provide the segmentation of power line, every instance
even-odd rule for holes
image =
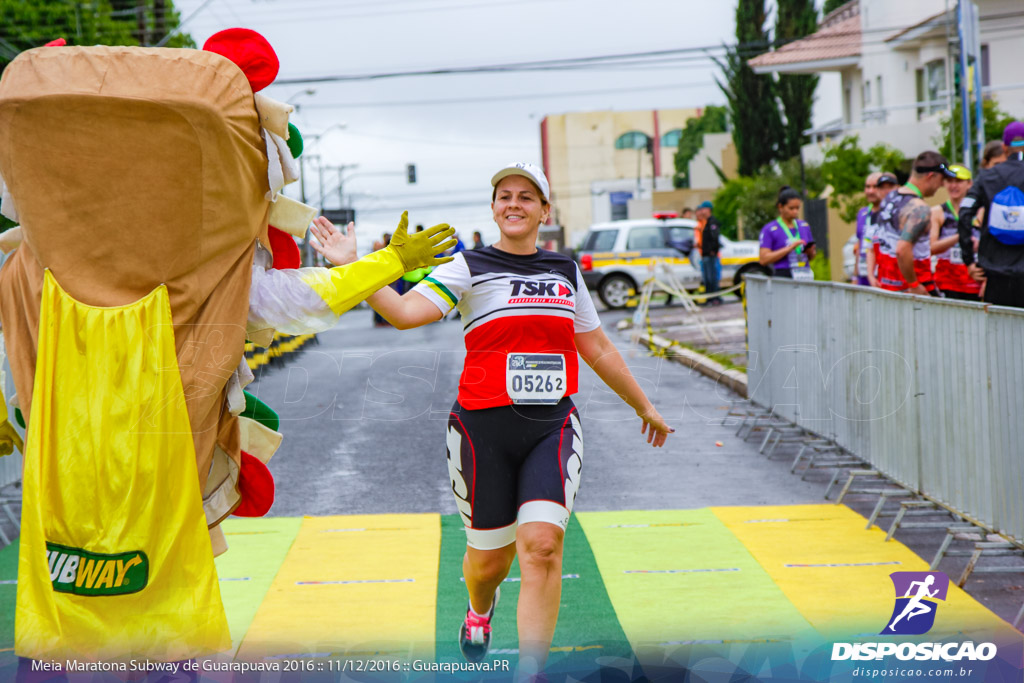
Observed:
[[[652,91],[704,87],[710,86],[708,82],[690,82],[688,83],[671,83],[649,86],[572,91],[509,95],[499,95],[461,98],[418,100],[340,103],[306,103],[301,105],[303,109],[375,108],[393,106],[417,106],[450,104],[485,103],[501,101],[512,101],[598,95],[605,94]]]

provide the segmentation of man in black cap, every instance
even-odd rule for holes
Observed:
[[[1007,160],[981,172],[961,204],[958,219],[958,229],[963,261],[973,279],[985,283],[983,300],[991,304],[1024,308],[1024,204],[1021,196],[1024,191],[1024,123],[1017,121],[1009,124],[1004,131],[1003,142],[1007,155]],[[984,211],[976,262],[973,249],[972,226],[976,215],[982,207]]]

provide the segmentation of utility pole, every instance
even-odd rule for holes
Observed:
[[[167,11],[166,0],[153,0],[154,26],[153,40],[158,41],[162,40],[167,34]]]
[[[136,0],[137,35],[140,46],[146,46],[149,44],[146,18],[146,4],[145,0]]]

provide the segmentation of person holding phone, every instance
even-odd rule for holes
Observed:
[[[761,228],[759,260],[761,265],[773,267],[773,276],[802,280],[813,280],[814,276],[809,264],[816,252],[814,240],[809,224],[798,218],[802,208],[802,197],[787,185],[780,189],[776,205],[780,216]]]

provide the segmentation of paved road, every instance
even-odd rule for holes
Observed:
[[[337,328],[319,335],[319,345],[309,347],[283,368],[265,368],[250,389],[280,413],[285,441],[270,465],[278,484],[277,500],[270,514],[282,516],[362,513],[455,512],[445,460],[444,431],[464,356],[460,323],[447,321],[408,331],[372,327],[369,311],[359,310],[346,314]],[[584,366],[576,401],[583,417],[585,438],[584,475],[576,509],[583,511],[642,509],[690,509],[713,505],[821,503],[822,487],[789,475],[787,468],[756,455],[756,445],[733,438],[732,430],[716,425],[735,395],[687,368],[662,359],[648,358],[613,329],[624,313],[601,313],[606,330],[626,357],[631,368],[663,414],[677,430],[664,449],[652,449],[640,435],[640,423],[628,406],[608,391],[592,371]]]

